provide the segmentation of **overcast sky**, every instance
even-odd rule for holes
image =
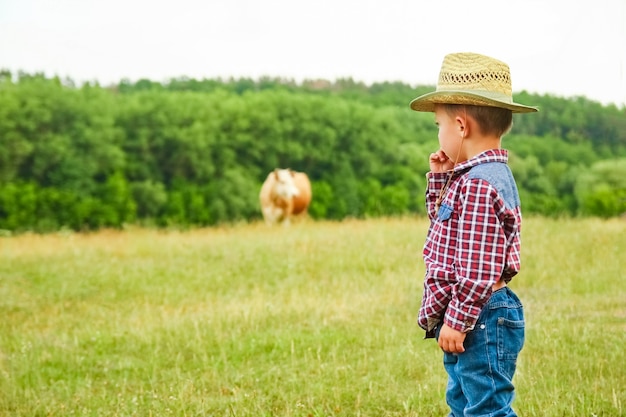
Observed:
[[[605,103],[626,104],[626,0],[428,0],[328,0],[312,1],[290,0],[106,0],[0,0],[0,68],[68,77],[78,82],[97,80],[104,85],[126,78],[133,80],[144,78],[160,81],[182,76],[195,78],[236,77],[283,77],[297,80],[322,78],[331,80],[348,77],[367,83],[378,81],[402,81],[411,85],[435,84],[443,56],[451,52],[478,52],[503,60],[512,68],[513,90],[568,97],[579,95]]]

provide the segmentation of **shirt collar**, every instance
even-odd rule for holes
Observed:
[[[495,162],[508,163],[508,151],[505,149],[490,149],[479,154],[468,160],[458,164],[454,168],[454,173],[460,172],[473,167],[477,165],[489,162]]]

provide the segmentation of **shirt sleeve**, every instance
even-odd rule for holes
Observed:
[[[479,179],[472,179],[467,182],[461,191],[459,224],[455,258],[457,281],[452,290],[452,297],[446,312],[445,321],[447,325],[461,332],[468,332],[474,328],[480,312],[491,295],[492,287],[499,279],[504,269],[506,254],[506,237],[495,206],[495,201],[498,196],[497,191],[486,181]]]
[[[442,189],[445,185],[447,178],[447,173],[438,173],[428,172],[426,175],[427,182],[426,193],[426,208],[429,219],[432,220],[436,217],[437,213],[436,206],[436,202]]]

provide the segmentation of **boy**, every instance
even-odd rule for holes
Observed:
[[[446,396],[446,400],[451,410],[450,416],[516,416],[511,406],[514,394],[512,381],[518,355],[524,343],[524,319],[522,306],[518,298],[506,285],[520,270],[520,235],[521,219],[520,202],[516,184],[507,163],[508,152],[500,148],[501,138],[512,127],[512,113],[536,112],[536,108],[513,103],[509,65],[489,57],[472,53],[454,53],[444,57],[436,90],[415,99],[409,104],[413,110],[435,113],[440,149],[429,156],[430,171],[427,175],[426,206],[431,222],[423,252],[426,269],[422,302],[417,323],[426,330],[426,338],[435,337],[444,353],[444,367],[449,375]]]

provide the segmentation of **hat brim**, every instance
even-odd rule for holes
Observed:
[[[483,106],[495,107],[508,109],[515,113],[523,113],[538,112],[537,108],[516,103],[506,97],[488,92],[481,92],[457,90],[441,90],[429,93],[418,97],[411,101],[410,106],[412,110],[423,112],[435,112],[435,104],[453,104]]]

